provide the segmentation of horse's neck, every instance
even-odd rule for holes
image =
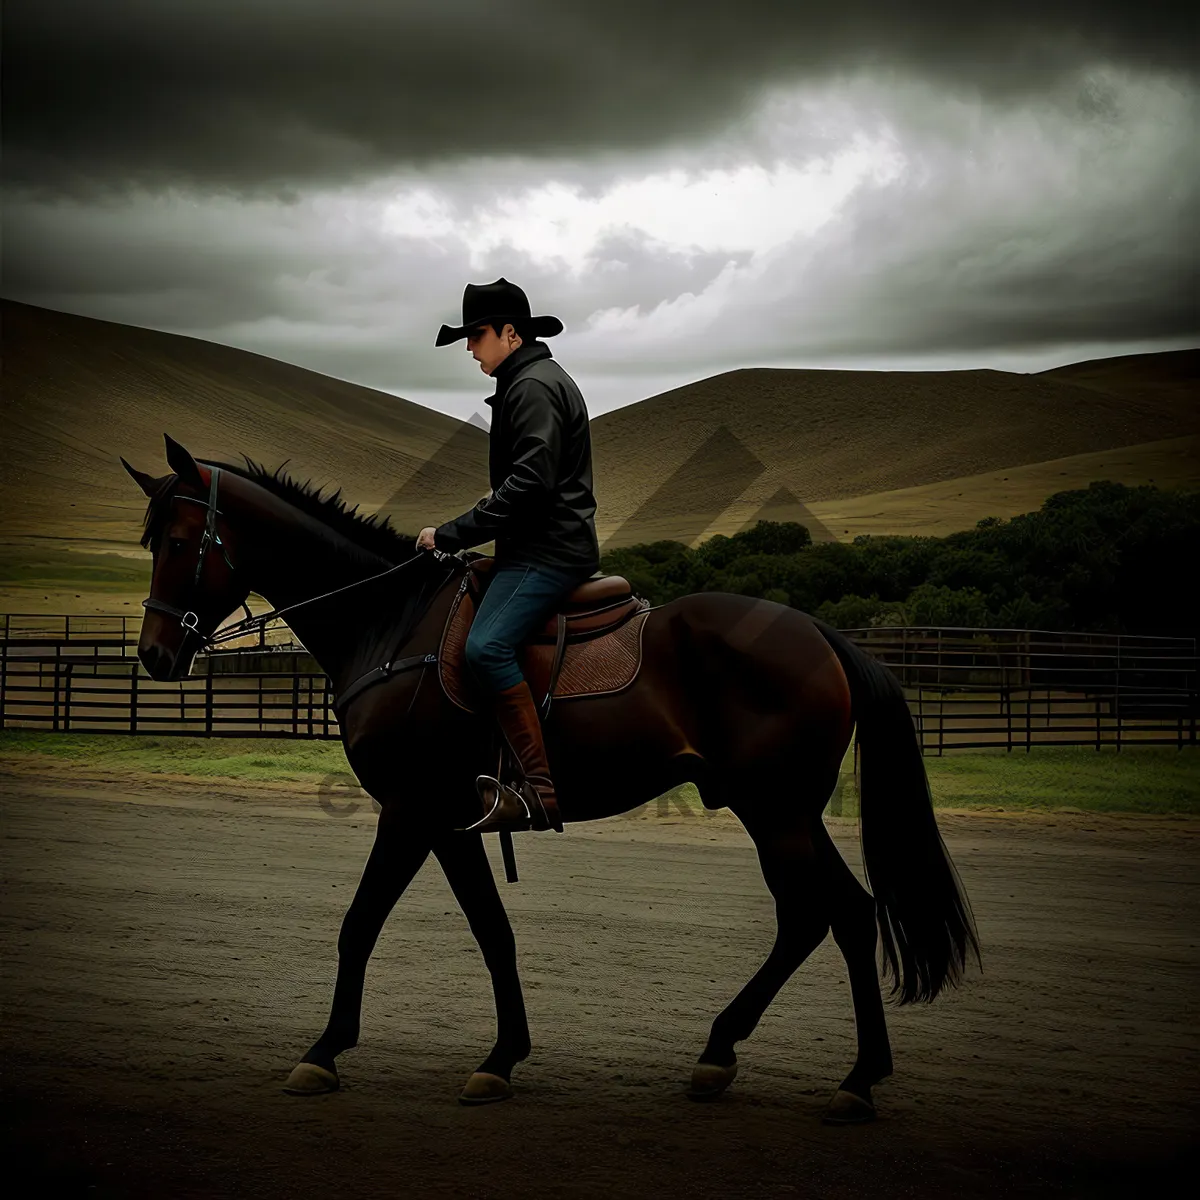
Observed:
[[[307,523],[289,527],[285,533],[274,527],[264,528],[253,589],[275,609],[287,608],[386,571],[392,564],[381,558],[364,553],[352,555],[341,553]],[[339,597],[300,608],[282,618],[326,673],[335,678],[342,663],[354,655],[355,648],[370,625],[362,610],[361,594],[352,590]]]

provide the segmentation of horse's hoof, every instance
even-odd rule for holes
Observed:
[[[317,1095],[337,1091],[340,1086],[338,1075],[313,1063],[301,1062],[293,1069],[283,1088],[284,1092],[291,1095]]]
[[[459,1098],[460,1103],[467,1105],[478,1105],[492,1103],[512,1098],[514,1093],[510,1083],[501,1077],[487,1072],[475,1072],[468,1080]]]
[[[876,1110],[870,1102],[855,1094],[840,1088],[831,1101],[823,1118],[824,1123],[838,1125],[860,1124],[872,1121],[876,1118]]]
[[[726,1090],[736,1077],[738,1069],[736,1062],[727,1068],[716,1064],[700,1062],[694,1067],[691,1084],[687,1094],[692,1100],[703,1101],[716,1099]]]

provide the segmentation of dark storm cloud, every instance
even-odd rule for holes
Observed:
[[[1200,338],[1200,272],[1195,255],[1188,250],[1200,225],[1200,189],[1176,206],[1150,207],[1130,188],[1127,207],[1077,213],[1077,223],[1057,221],[1051,209],[1006,220],[997,212],[961,213],[951,230],[922,210],[924,200],[898,190],[860,197],[845,215],[840,229],[809,256],[788,263],[788,272],[798,271],[822,297],[821,312],[805,321],[804,338],[811,352],[834,357],[909,354],[984,354],[999,347],[1033,350],[1089,342]],[[844,270],[852,251],[881,265],[866,278]],[[786,324],[763,315],[762,329],[770,330],[775,348],[784,344]],[[903,259],[888,251],[902,237],[907,247]],[[943,215],[954,201],[950,188],[943,188]]]
[[[1078,67],[1104,62],[1141,69],[1196,70],[1195,20],[1177,0],[976,0],[968,4],[882,0],[744,0],[706,4],[697,0],[523,0],[506,5],[477,0],[174,0],[8,0],[5,13],[4,94],[7,179],[57,190],[174,182],[251,189],[365,178],[405,165],[484,155],[588,154],[705,137],[752,108],[765,88],[865,68],[880,73],[893,69],[999,98],[1041,91]]]
[[[568,330],[554,345],[599,411],[733,366],[890,366],[920,355],[926,364],[978,365],[1020,352],[1042,363],[1095,356],[1095,347],[1187,338],[1197,330],[1195,230],[1200,227],[1200,90],[1161,75],[1098,68],[1059,86],[1052,103],[1041,96],[1003,105],[946,93],[935,82],[857,77],[773,97],[752,119],[697,146],[546,161],[469,159],[349,186],[297,188],[288,199],[183,188],[50,198],[18,191],[4,207],[5,295],[47,307],[204,337],[434,404],[453,393],[467,417],[486,391],[462,348],[434,349],[437,324],[457,320],[463,284],[507,276],[526,288],[537,310],[559,314]],[[789,220],[804,209],[806,192],[786,183],[787,170],[852,151],[860,129],[882,157],[815,227]],[[714,172],[751,168],[765,179],[777,165],[784,173],[745,208]],[[611,196],[650,177],[660,182],[613,208]],[[737,218],[707,226],[696,215],[715,196],[709,214]]]
[[[818,235],[798,237],[743,267],[729,268],[708,292],[681,296],[658,311],[644,304],[635,317],[600,324],[594,346],[586,335],[578,352],[592,370],[605,363],[605,345],[618,344],[622,355],[607,360],[607,372],[642,372],[686,343],[689,363],[702,374],[734,365],[797,365],[918,356],[981,360],[999,350],[1039,352],[1086,343],[1121,343],[1200,338],[1200,269],[1195,249],[1200,220],[1200,103],[1194,90],[1140,82],[1095,80],[1089,112],[993,115],[979,132],[970,106],[940,106],[936,133],[922,117],[899,137],[907,165],[893,180],[858,190]],[[928,106],[898,93],[892,97],[892,112],[926,113]]]
[[[474,266],[461,238],[395,237],[381,232],[372,197],[307,198],[290,205],[211,196],[201,205],[185,195],[132,195],[126,202],[101,205],[84,201],[39,202],[26,197],[4,206],[5,295],[38,305],[225,342],[370,386],[396,391],[440,389],[473,380],[473,370],[458,361],[461,346],[437,351],[432,342],[440,321],[457,321],[463,281],[506,274],[522,282],[541,309],[560,315],[569,330],[581,331],[596,308],[660,304],[684,292],[702,292],[729,261],[745,262],[746,254],[671,252],[634,231],[615,232],[599,240],[585,278],[505,245]]]

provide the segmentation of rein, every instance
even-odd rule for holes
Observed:
[[[215,646],[235,639],[264,626],[268,622],[303,607],[342,593],[350,591],[363,585],[389,576],[422,559],[428,553],[435,555],[439,560],[454,559],[454,555],[435,550],[424,551],[384,571],[333,590],[264,614],[254,615],[214,632],[202,646]],[[242,604],[249,611],[248,605]]]

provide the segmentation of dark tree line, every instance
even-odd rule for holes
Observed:
[[[694,550],[670,540],[612,550],[603,556],[602,570],[628,577],[636,590],[657,605],[691,592],[722,591],[761,597],[790,605],[842,628],[882,625],[983,626],[1197,636],[1200,610],[1192,581],[1200,555],[1200,495],[1103,481],[1050,496],[1039,510],[1009,519],[985,518],[972,529],[942,537],[862,535],[850,543],[813,543],[806,527],[796,523],[759,521],[752,529],[731,536],[715,535]]]

